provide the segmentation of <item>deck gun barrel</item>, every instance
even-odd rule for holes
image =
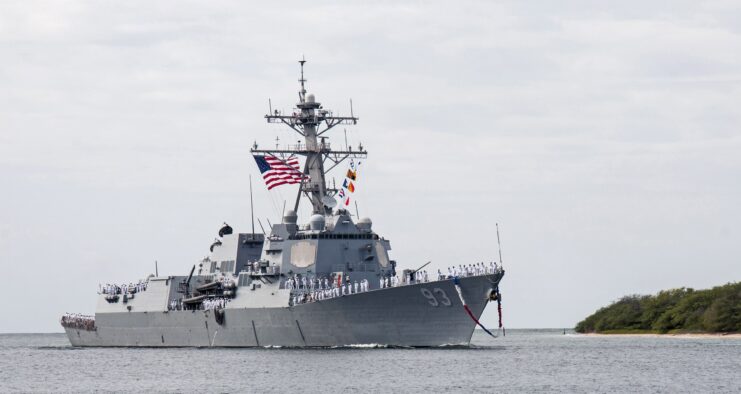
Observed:
[[[190,282],[194,273],[195,269],[196,266],[194,264],[187,279],[185,282],[185,294],[186,296],[190,295],[190,290],[189,292],[190,286]]]

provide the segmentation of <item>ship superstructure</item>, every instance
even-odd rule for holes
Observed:
[[[281,168],[283,172],[266,175],[272,183],[298,183],[298,191],[293,209],[285,209],[281,222],[272,225],[266,233],[243,233],[236,233],[225,222],[210,248],[211,253],[183,276],[153,276],[136,284],[106,285],[100,290],[95,317],[67,316],[62,323],[72,344],[78,346],[333,346],[364,344],[402,346],[468,345],[479,318],[489,300],[499,300],[498,284],[505,272],[496,264],[449,262],[455,271],[429,275],[426,271],[408,269],[397,273],[397,263],[390,258],[391,242],[375,232],[371,219],[354,217],[347,208],[349,202],[342,189],[327,183],[327,173],[349,160],[353,166],[368,155],[363,147],[332,149],[327,132],[339,125],[355,125],[359,119],[353,115],[341,117],[326,109],[305,88],[304,68],[305,60],[301,60],[299,100],[294,111],[288,115],[272,109],[265,117],[268,122],[284,124],[300,135],[303,141],[294,146],[261,150],[256,142],[251,150],[264,175],[268,167]],[[308,223],[298,223],[297,213],[302,197],[310,202],[311,212]],[[303,157],[303,168],[296,169],[296,157]]]

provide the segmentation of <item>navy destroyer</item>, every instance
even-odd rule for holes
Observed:
[[[151,275],[145,280],[129,284],[108,284],[100,287],[94,316],[64,315],[61,321],[72,346],[118,346],[169,347],[188,346],[253,347],[257,346],[314,347],[377,345],[420,347],[455,345],[469,345],[479,318],[490,301],[500,302],[499,283],[505,273],[500,262],[462,264],[450,261],[445,272],[430,273],[419,268],[402,269],[390,256],[391,242],[374,231],[371,219],[355,216],[349,210],[360,163],[368,156],[363,147],[332,149],[326,133],[339,125],[355,125],[358,120],[350,109],[350,116],[335,116],[305,90],[304,60],[300,60],[299,101],[291,114],[271,109],[265,120],[287,126],[302,138],[296,146],[261,150],[256,142],[250,150],[269,189],[287,184],[298,185],[298,193],[293,209],[285,210],[281,221],[260,232],[251,232],[237,233],[225,222],[210,248],[210,255],[191,267],[187,275],[175,276]],[[301,199],[307,199],[312,211],[308,223],[299,223],[297,213]],[[344,180],[340,185],[327,183],[327,173],[337,168]]]

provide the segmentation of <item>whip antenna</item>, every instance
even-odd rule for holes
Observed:
[[[252,239],[254,239],[255,232],[254,219],[253,199],[252,184],[252,180],[251,173],[249,178],[250,184],[250,209],[251,213],[252,233]]]
[[[499,250],[500,264],[503,268],[502,254],[501,249],[501,245],[499,232],[498,223],[496,223],[496,229],[498,246]]]

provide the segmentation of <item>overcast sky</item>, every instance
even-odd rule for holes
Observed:
[[[274,108],[290,110],[297,100],[298,58],[306,55],[308,88],[326,107],[347,115],[351,98],[360,124],[347,130],[352,145],[362,142],[371,154],[361,169],[357,198],[361,215],[372,217],[375,231],[391,240],[394,257],[404,269],[432,260],[435,268],[496,258],[495,222],[500,222],[506,275],[502,283],[505,324],[510,327],[570,327],[594,310],[622,296],[684,286],[703,288],[741,279],[741,14],[737,1],[397,2],[299,2],[280,5],[240,2],[65,2],[5,1],[0,6],[0,262],[4,276],[0,290],[4,306],[0,332],[60,332],[58,317],[65,312],[93,313],[98,283],[135,281],[152,272],[158,259],[160,274],[184,274],[205,255],[223,220],[244,232],[249,231],[249,176],[259,174],[248,148],[256,141],[264,146],[297,141],[295,134],[263,120],[271,98]],[[278,222],[283,201],[296,195],[291,186],[268,191],[256,181],[255,215]],[[484,314],[484,324],[496,325],[496,310],[492,306]],[[344,140],[341,127],[332,135],[336,144]]]

